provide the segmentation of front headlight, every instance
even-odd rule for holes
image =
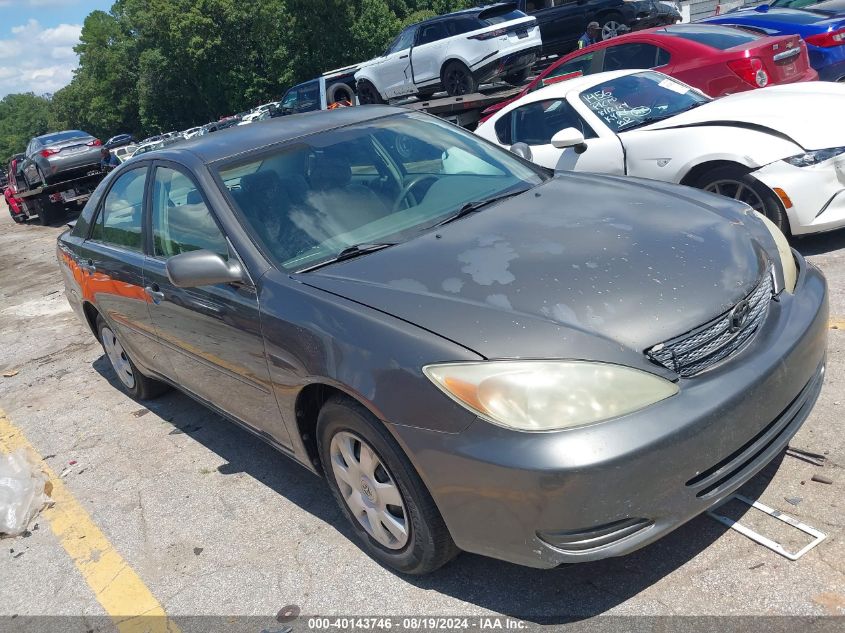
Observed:
[[[845,153],[845,146],[809,151],[805,153],[783,159],[786,162],[797,167],[805,167],[814,165],[839,155]]]
[[[676,394],[680,390],[674,383],[647,372],[619,365],[586,361],[518,361],[514,360],[440,364],[424,366],[423,371],[430,380],[456,402],[492,423],[522,431],[548,431],[571,428],[600,422],[636,411]]]
[[[784,290],[790,293],[793,293],[797,280],[797,268],[791,248],[786,238],[780,229],[768,218],[755,210],[753,211],[769,230],[776,244],[780,258],[784,279]]]

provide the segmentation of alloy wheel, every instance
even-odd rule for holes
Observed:
[[[760,213],[766,215],[765,205],[762,199],[758,193],[748,185],[740,181],[729,179],[722,179],[711,182],[702,188],[706,191],[738,200],[747,204]]]
[[[621,24],[611,19],[602,26],[602,40],[606,40],[611,38],[617,36],[618,30],[620,28]]]
[[[113,332],[109,327],[103,327],[101,331],[102,344],[115,372],[122,383],[129,389],[133,389],[135,385],[135,379],[134,372],[125,351]]]
[[[468,93],[470,84],[469,77],[466,71],[461,68],[455,67],[448,70],[446,74],[445,81],[447,92],[450,95],[462,95]]]
[[[340,431],[331,438],[330,451],[332,471],[347,507],[369,536],[386,548],[393,550],[401,549],[408,542],[410,528],[407,511],[400,491],[394,479],[375,450],[360,437],[347,431]]]

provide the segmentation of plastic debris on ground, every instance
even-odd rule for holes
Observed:
[[[22,448],[10,453],[0,455],[0,536],[16,536],[25,532],[29,523],[43,508],[51,500],[45,492],[45,486],[48,480],[37,462]]]

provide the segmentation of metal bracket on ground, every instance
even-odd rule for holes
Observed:
[[[792,561],[796,561],[826,538],[826,534],[801,522],[794,518],[757,501],[752,500],[740,494],[735,494],[730,497],[726,498],[723,504],[736,499],[781,521],[815,538],[796,553],[790,552],[782,545],[760,534],[748,527],[728,517],[718,514],[713,510],[708,510],[707,514],[712,518]]]

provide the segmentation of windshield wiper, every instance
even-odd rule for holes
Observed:
[[[300,273],[310,271],[334,263],[350,259],[395,245],[398,242],[379,242],[377,243],[362,243],[349,246],[341,250],[333,257],[329,259],[299,270]]]
[[[490,204],[512,197],[516,196],[530,190],[530,188],[527,188],[495,196],[477,201],[466,202],[458,211],[444,219],[436,223],[433,227],[438,227],[447,224],[471,214]]]

